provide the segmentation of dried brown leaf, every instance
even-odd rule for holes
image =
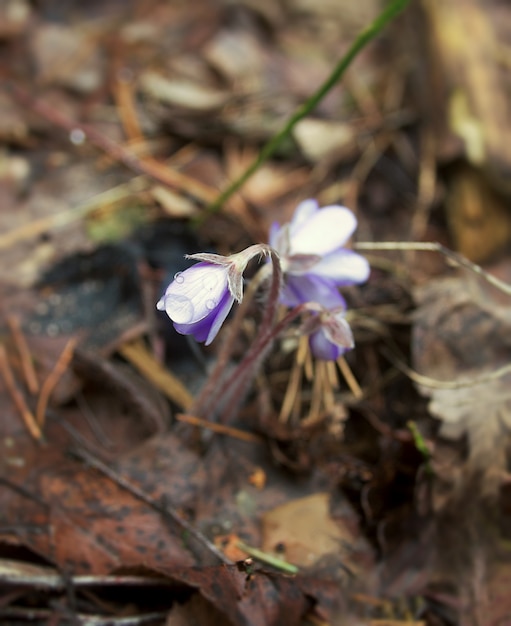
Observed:
[[[476,303],[470,281],[461,277],[434,282],[417,293],[420,305],[415,318],[413,345],[414,366],[419,373],[431,379],[430,383],[418,385],[420,392],[430,398],[429,408],[432,414],[442,421],[440,435],[457,440],[466,434],[469,444],[469,463],[471,470],[493,477],[504,469],[511,422],[511,374],[504,368],[511,362],[511,322],[507,309],[497,307],[490,298]]]
[[[312,566],[322,557],[329,554],[337,554],[343,542],[351,543],[353,538],[351,531],[337,523],[332,518],[329,511],[329,496],[325,493],[317,493],[297,500],[292,500],[266,513],[263,518],[263,550],[273,552],[278,545],[284,547],[286,559],[299,566]]]

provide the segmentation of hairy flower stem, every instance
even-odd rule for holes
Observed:
[[[216,412],[216,404],[219,398],[223,394],[228,383],[222,383],[222,378],[225,376],[234,343],[234,339],[238,333],[249,306],[259,288],[268,277],[270,266],[264,265],[252,280],[247,289],[243,299],[235,314],[229,329],[228,335],[225,339],[219,351],[215,365],[191,410],[193,415],[207,419],[213,419]],[[263,330],[268,327],[272,328],[276,315],[282,279],[282,273],[278,256],[270,247],[268,251],[271,257],[272,281],[261,326]],[[237,367],[232,375],[236,375]]]
[[[251,281],[245,293],[242,301],[236,310],[235,314],[226,332],[216,357],[214,366],[210,372],[206,381],[202,388],[198,397],[195,401],[190,409],[190,413],[198,417],[207,418],[206,412],[209,412],[211,400],[218,388],[228,366],[234,344],[234,340],[240,329],[242,323],[245,318],[248,308],[261,284],[268,278],[270,267],[265,264],[257,273]]]
[[[222,415],[222,423],[229,423],[235,415],[247,393],[251,382],[257,373],[262,362],[271,348],[274,342],[285,329],[303,312],[312,310],[309,302],[294,307],[281,321],[259,337],[253,346],[228,379],[223,383],[220,396],[223,403],[226,407]]]

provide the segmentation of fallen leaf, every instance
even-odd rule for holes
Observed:
[[[180,79],[172,79],[152,71],[147,71],[140,77],[140,87],[143,92],[159,101],[170,105],[182,107],[198,111],[209,111],[214,110],[226,104],[229,98],[229,93],[197,83]]]
[[[77,90],[84,93],[88,93],[98,88],[102,79],[101,57],[97,42],[91,35],[72,26],[54,23],[40,24],[33,38],[32,36],[32,49],[39,73],[39,80],[44,83],[58,83]]]
[[[413,365],[420,375],[431,378],[431,383],[419,380],[418,390],[430,399],[429,408],[432,414],[442,421],[440,435],[457,440],[466,434],[469,442],[469,464],[472,471],[481,472],[487,476],[487,488],[495,488],[494,478],[506,465],[506,449],[508,445],[511,422],[511,372],[502,369],[511,362],[511,322],[489,298],[485,303],[475,301],[470,279],[454,278],[432,283],[418,293],[419,307],[415,317],[413,336]]]
[[[329,496],[325,493],[317,493],[306,497],[290,501],[266,513],[263,517],[263,539],[262,550],[272,553],[277,552],[287,560],[295,565],[306,567],[313,566],[322,556],[339,553],[343,542],[350,543],[353,536],[348,529],[332,519],[329,512]]]
[[[349,158],[356,154],[357,148],[356,138],[357,134],[352,124],[326,120],[308,118],[299,122],[295,127],[293,133],[296,140],[306,158],[313,162],[317,162],[329,157],[344,158]]]

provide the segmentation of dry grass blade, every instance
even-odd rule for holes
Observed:
[[[138,341],[136,342],[126,343],[118,348],[119,353],[125,358],[144,376],[150,381],[172,401],[176,403],[182,409],[187,410],[192,406],[193,398],[184,385],[173,375],[160,364],[148,351],[142,342]]]
[[[39,441],[42,440],[42,432],[40,427],[32,413],[27,405],[23,395],[16,384],[14,376],[8,360],[7,353],[4,346],[0,343],[0,374],[4,381],[8,392],[12,399],[27,429],[33,438]]]
[[[357,400],[362,398],[364,394],[350,367],[345,358],[342,356],[337,360],[337,364],[349,388],[353,395]]]
[[[22,371],[28,389],[31,394],[36,394],[39,390],[39,385],[32,358],[26,339],[22,331],[20,323],[17,317],[11,315],[7,317],[7,322],[20,358]]]
[[[354,249],[361,250],[404,251],[429,251],[438,252],[450,260],[456,265],[467,269],[480,276],[490,284],[502,292],[507,295],[511,295],[511,285],[486,272],[483,268],[439,243],[435,242],[359,242],[354,245]]]
[[[409,367],[388,350],[383,349],[383,353],[395,367],[407,376],[414,382],[422,386],[435,389],[439,389],[452,390],[471,387],[496,380],[505,376],[511,372],[511,363],[505,365],[487,374],[475,377],[466,377],[451,381],[439,380],[420,374]]]
[[[70,365],[77,342],[77,338],[71,338],[67,343],[53,369],[43,383],[37,404],[36,415],[37,423],[42,427],[45,421],[45,414],[51,394],[62,377]]]
[[[207,429],[218,434],[226,435],[237,439],[253,443],[259,443],[263,441],[261,437],[252,433],[229,426],[208,421],[192,415],[184,414],[177,414],[176,419],[181,422],[194,426]]]

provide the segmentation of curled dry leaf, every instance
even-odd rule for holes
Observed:
[[[226,104],[229,98],[229,94],[216,88],[186,80],[175,78],[169,78],[152,71],[148,71],[143,73],[140,79],[140,87],[142,92],[155,99],[166,104],[181,107],[198,111],[207,111],[214,110]]]
[[[508,308],[493,306],[490,299],[483,303],[476,301],[468,279],[456,278],[433,283],[418,292],[419,306],[414,323],[413,352],[414,367],[422,375],[432,379],[429,385],[419,385],[419,391],[430,399],[429,407],[432,414],[443,422],[439,433],[446,438],[458,439],[465,435],[468,439],[470,469],[488,478],[487,488],[495,484],[489,479],[505,469],[506,450],[511,440],[511,371],[506,367],[511,361],[511,320]]]

